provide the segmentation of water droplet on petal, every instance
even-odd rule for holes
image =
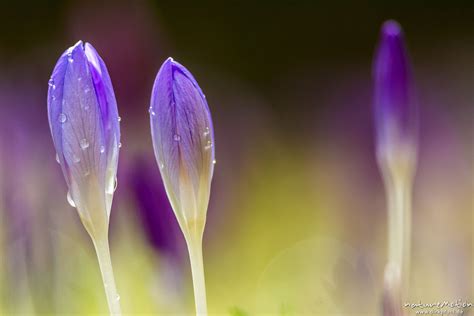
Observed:
[[[174,141],[179,142],[181,140],[181,136],[177,134],[176,133],[173,137]]]
[[[120,141],[118,144],[118,148],[121,148],[122,147],[122,143]]]
[[[204,136],[206,136],[210,134],[210,130],[209,127],[206,127],[204,132],[203,135]]]
[[[159,162],[159,168],[162,169],[164,168],[164,164],[161,162]]]
[[[120,295],[117,294],[116,296],[116,300],[119,301],[120,301]]]
[[[68,190],[67,197],[67,201],[70,205],[71,206],[75,208],[76,208],[76,205],[69,191]]]
[[[57,163],[60,163],[59,155],[57,153],[55,157]]]
[[[213,146],[212,142],[209,140],[208,139],[206,146],[205,145],[205,150],[208,150],[212,148]]]
[[[89,89],[88,87],[84,89],[84,91],[86,94],[90,92],[90,87]]]
[[[58,117],[59,122],[61,123],[65,123],[67,121],[67,117],[64,113],[60,113]]]
[[[156,114],[153,110],[151,106],[149,109],[149,113],[153,116],[157,115]]]
[[[49,86],[53,89],[55,89],[56,88],[55,83],[53,79],[50,79],[48,83]]]
[[[101,154],[105,152],[105,147],[106,146],[102,145],[100,147],[100,152]]]
[[[109,184],[106,190],[106,193],[112,195],[115,191],[117,189],[118,183],[117,178],[114,178],[114,179],[113,183],[110,183],[110,186]]]
[[[118,122],[121,122],[121,118],[122,117],[118,116]]]
[[[87,139],[84,138],[80,140],[80,146],[82,150],[84,150],[88,148],[89,146],[89,141],[88,143]]]
[[[215,159],[211,162],[215,165],[217,161]]]
[[[75,163],[79,163],[81,161],[80,157],[79,157],[74,154],[73,157],[73,162]]]
[[[70,51],[67,56],[68,56],[68,59],[69,63],[73,63],[74,59],[73,60],[72,54]]]

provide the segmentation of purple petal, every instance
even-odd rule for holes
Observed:
[[[394,21],[387,21],[382,26],[379,44],[377,48],[375,56],[373,73],[374,77],[374,97],[375,117],[377,133],[377,141],[379,145],[383,147],[399,141],[411,143],[416,139],[417,123],[417,106],[415,98],[412,71],[407,52],[405,47],[402,29],[398,23]]]
[[[183,206],[183,195],[187,198],[194,193],[194,204],[198,209],[207,208],[211,178],[213,173],[214,152],[214,138],[212,122],[206,99],[193,76],[183,66],[169,58],[163,64],[156,78],[151,99],[150,116],[154,149],[167,192],[175,211]]]

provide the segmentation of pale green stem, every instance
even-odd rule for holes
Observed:
[[[120,298],[117,291],[114,277],[110,255],[109,244],[107,234],[104,234],[105,236],[97,238],[92,238],[95,248],[97,255],[103,282],[109,308],[110,314],[116,316],[121,315]]]
[[[400,270],[401,280],[400,280],[402,292],[406,294],[408,290],[409,281],[410,265],[411,239],[411,200],[412,182],[410,177],[403,177],[393,174],[385,182],[387,196],[388,210],[388,263],[397,265]]]
[[[196,315],[201,316],[207,316],[207,309],[206,294],[205,281],[203,261],[202,248],[202,236],[187,236],[187,244],[190,260],[192,274],[194,293]]]

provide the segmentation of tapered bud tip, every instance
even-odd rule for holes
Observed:
[[[400,25],[397,21],[393,20],[388,20],[382,25],[381,32],[382,36],[387,37],[398,37],[403,35],[403,33],[402,29]]]
[[[90,43],[86,43],[84,46],[84,49],[86,57],[90,65],[93,66],[101,75],[101,69],[99,60],[99,56],[97,52],[94,48]]]

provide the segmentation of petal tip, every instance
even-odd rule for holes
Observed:
[[[383,23],[381,30],[382,36],[387,37],[398,37],[402,36],[403,31],[400,25],[397,21],[393,20],[388,20]]]

